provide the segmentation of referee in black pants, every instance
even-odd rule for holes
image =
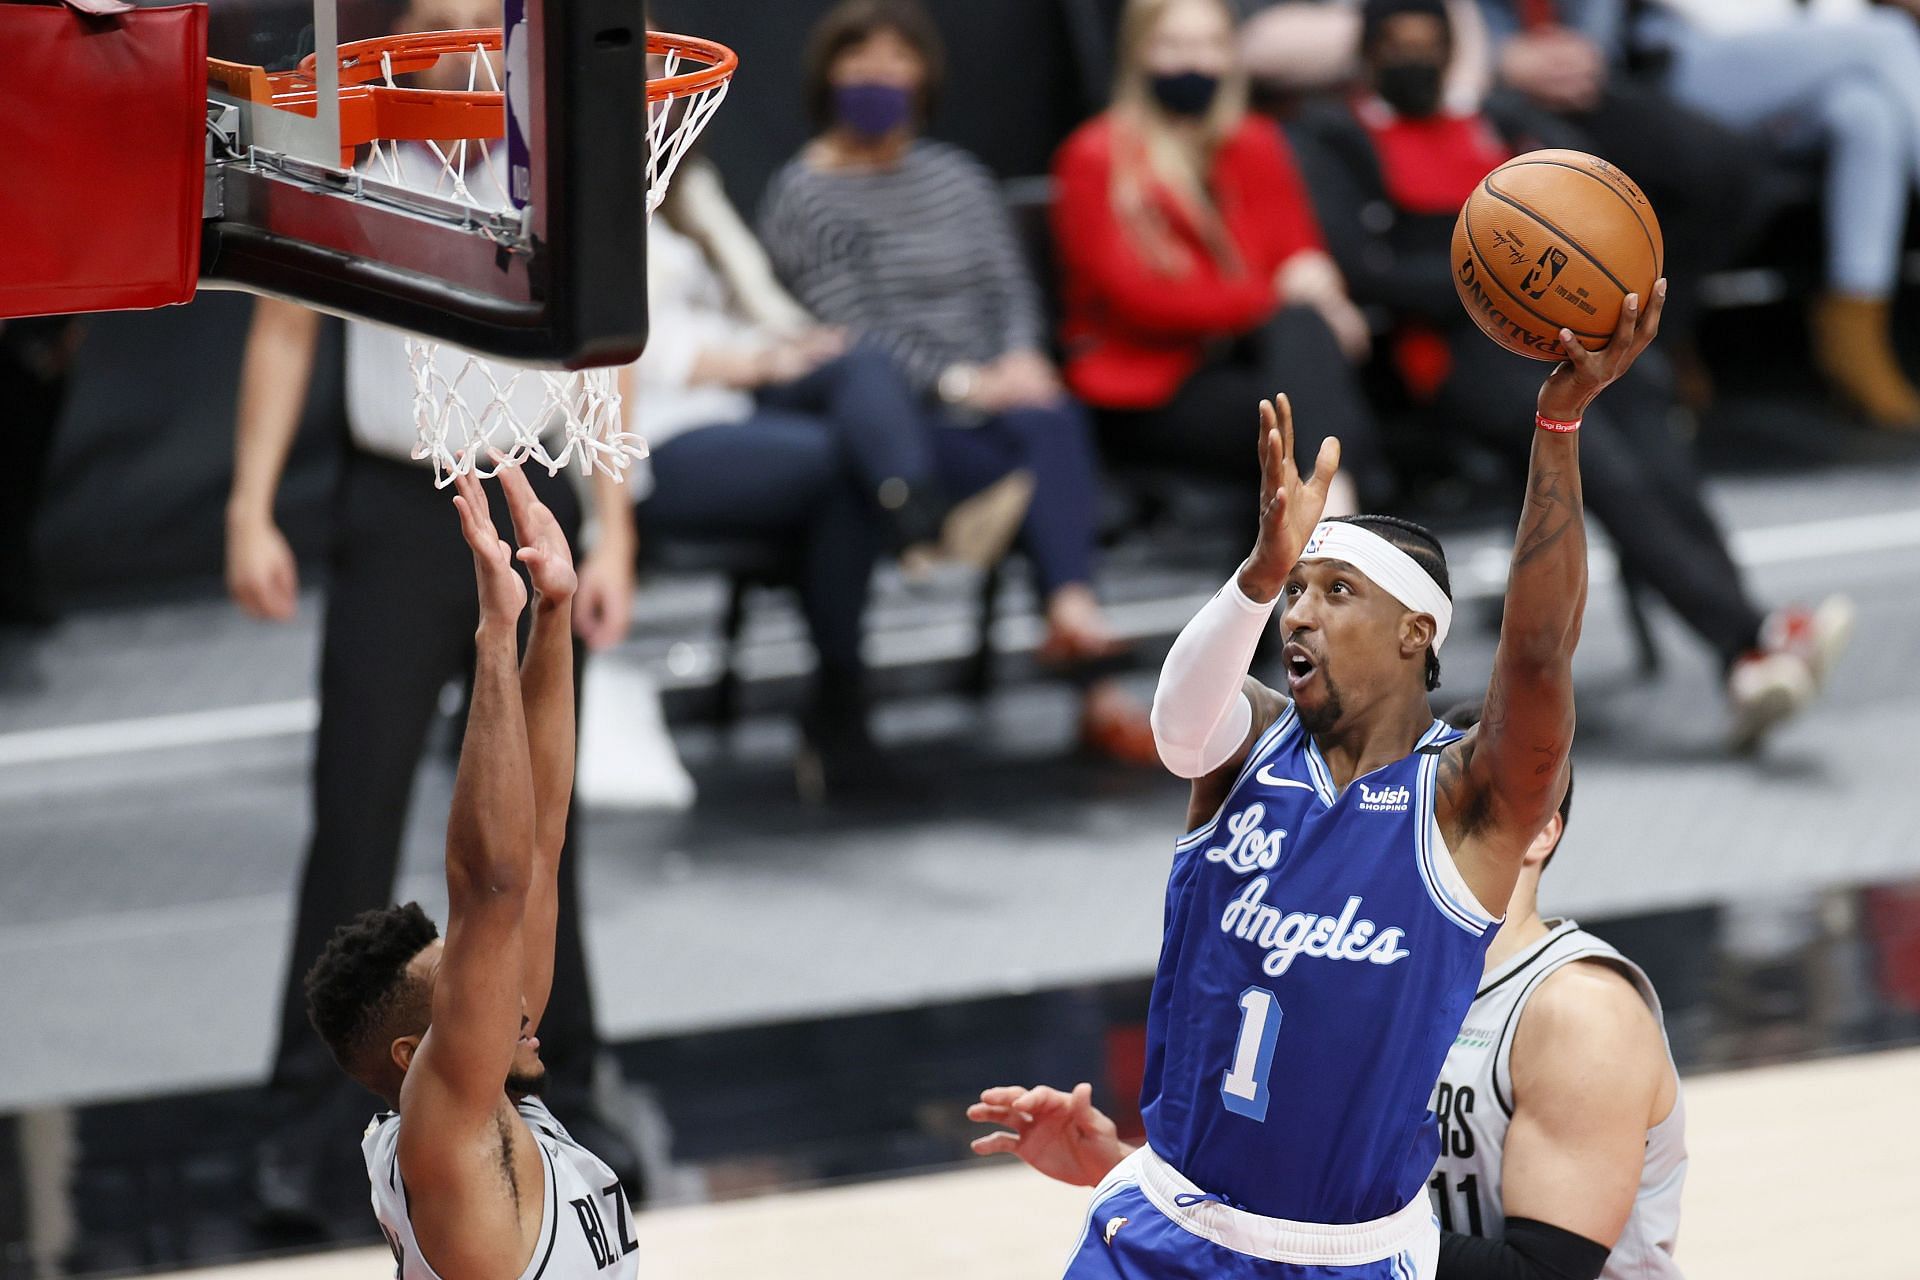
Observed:
[[[0,468],[0,627],[38,628],[54,620],[33,560],[33,536],[55,432],[66,398],[73,359],[80,341],[80,325],[69,316],[0,321],[0,440],[6,441],[7,464]]]
[[[402,333],[350,322],[346,345],[347,414],[350,433],[335,503],[320,669],[320,718],[314,758],[312,837],[302,874],[270,1086],[273,1117],[261,1143],[255,1181],[265,1222],[290,1227],[324,1227],[321,1160],[364,1124],[322,1042],[307,1023],[302,980],[335,928],[392,899],[413,779],[445,685],[470,671],[477,614],[470,579],[470,555],[427,466],[412,460],[413,390]],[[243,364],[236,435],[235,474],[228,510],[227,578],[231,595],[247,613],[271,621],[293,617],[298,587],[295,560],[273,517],[273,501],[306,398],[321,317],[303,307],[265,299],[258,301]],[[591,1086],[598,1046],[581,935],[575,831],[571,821],[561,875],[554,995],[541,1031],[550,1076],[549,1103],[566,1124],[631,1182],[638,1176],[631,1145],[592,1109]],[[583,564],[576,613],[587,648],[615,643],[625,629],[632,591],[632,510],[624,489],[604,479],[595,490],[600,537]],[[581,504],[568,481],[534,466],[528,476],[574,542],[581,524]]]

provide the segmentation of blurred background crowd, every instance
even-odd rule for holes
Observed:
[[[603,650],[625,638],[636,568],[681,566],[796,588],[816,671],[799,705],[801,785],[814,797],[884,785],[889,768],[870,738],[862,627],[877,561],[918,583],[954,564],[996,579],[1009,552],[1024,565],[1043,625],[1032,656],[1083,689],[1082,742],[1100,754],[1151,764],[1139,702],[1103,677],[1135,652],[1102,603],[1100,548],[1135,537],[1246,530],[1254,472],[1249,423],[1258,397],[1288,391],[1308,449],[1330,433],[1346,446],[1336,506],[1499,523],[1510,516],[1539,369],[1478,339],[1450,288],[1450,223],[1480,175],[1523,150],[1565,146],[1604,154],[1644,185],[1662,219],[1674,288],[1660,358],[1605,403],[1586,447],[1587,497],[1633,595],[1667,604],[1720,661],[1739,746],[1815,696],[1844,618],[1755,597],[1701,495],[1696,445],[1736,451],[1742,405],[1804,373],[1802,433],[1920,439],[1920,395],[1901,363],[1897,308],[1920,156],[1920,6],[1859,0],[1456,0],[1398,3],[1065,0],[1003,15],[948,15],[969,56],[999,29],[1005,42],[985,58],[955,56],[940,22],[918,3],[871,3],[784,6],[763,25],[727,31],[726,15],[660,9],[741,44],[750,64],[732,110],[678,184],[652,232],[653,346],[628,377],[629,416],[654,447],[651,471],[627,492],[594,494],[587,642]],[[353,325],[339,357],[320,318],[266,302],[237,341],[232,313],[157,325],[142,339],[195,346],[187,393],[132,404],[141,370],[78,321],[17,322],[3,337],[11,435],[0,615],[17,627],[101,597],[192,589],[220,562],[233,599],[262,619],[293,615],[299,559],[351,561],[323,511],[328,472],[407,458],[411,428],[394,344]],[[348,5],[349,25],[485,23],[488,4]],[[146,423],[156,409],[200,438],[176,443]],[[215,447],[235,419],[242,439],[229,473]],[[233,477],[220,527],[207,518],[224,473]],[[115,456],[138,421],[148,456]]]
[[[1334,507],[1419,518],[1449,538],[1456,586],[1489,649],[1539,383],[1547,370],[1481,337],[1454,296],[1449,246],[1455,212],[1488,169],[1537,147],[1598,152],[1641,183],[1662,220],[1672,289],[1659,348],[1597,406],[1581,438],[1586,501],[1613,562],[1595,608],[1623,612],[1627,679],[1583,683],[1581,713],[1631,757],[1635,722],[1678,704],[1698,727],[1685,766],[1760,771],[1729,794],[1780,780],[1749,754],[1825,692],[1850,633],[1911,626],[1842,572],[1766,573],[1769,518],[1909,520],[1920,462],[1909,214],[1920,171],[1920,4],[1910,0],[925,0],[654,0],[654,25],[723,39],[743,56],[732,97],[649,229],[651,345],[625,376],[628,415],[653,455],[628,486],[543,484],[582,546],[583,796],[588,810],[696,809],[681,842],[788,839],[820,851],[873,836],[970,858],[973,820],[1022,786],[1062,798],[1033,836],[1085,850],[1114,834],[1097,811],[1141,790],[1173,815],[1144,719],[1153,671],[1174,631],[1243,555],[1253,527],[1256,401],[1286,391],[1305,458],[1329,434],[1345,447]],[[292,943],[260,988],[280,1010],[269,1092],[244,1179],[253,1204],[286,1225],[324,1220],[317,1151],[356,1123],[302,1017],[297,978],[334,924],[392,895],[421,818],[416,774],[457,714],[468,633],[455,524],[409,453],[412,390],[394,336],[276,303],[207,295],[173,313],[13,322],[0,329],[0,692],[29,731],[53,724],[63,660],[96,645],[90,680],[140,689],[207,662],[262,697],[305,698],[315,653],[234,621],[300,622],[318,650],[318,698],[254,737],[317,728]],[[593,1006],[580,924],[593,891],[569,877],[548,1057],[569,1125],[637,1175],[649,1131],[609,1099],[601,1036],[628,1014]],[[343,31],[495,24],[488,0],[342,3]],[[1736,928],[1746,972],[1801,950],[1831,920],[1801,898]],[[1911,692],[1911,646],[1890,641],[1845,705]],[[966,778],[977,741],[1013,737],[1021,780]],[[1911,953],[1911,891],[1859,911]],[[231,598],[183,639],[141,619]],[[77,759],[26,732],[9,765]],[[1728,505],[1708,474],[1778,481]],[[1660,935],[1696,960],[1700,919]],[[1911,1002],[1910,953],[1881,985]],[[695,933],[729,918],[712,900],[687,917]],[[1863,525],[1831,549],[1885,549]],[[1470,646],[1447,698],[1479,678]],[[187,842],[231,840],[211,818]],[[1621,889],[1596,900],[1662,907]]]

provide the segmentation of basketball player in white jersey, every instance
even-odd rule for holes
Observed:
[[[1440,1132],[1440,1156],[1428,1188],[1442,1228],[1438,1280],[1680,1280],[1674,1250],[1686,1162],[1683,1103],[1661,1024],[1659,1000],[1643,971],[1571,919],[1543,920],[1536,901],[1540,877],[1563,837],[1572,799],[1571,768],[1566,796],[1528,850],[1502,927],[1487,953],[1482,981],[1442,1071],[1432,1104]],[[1091,1105],[1089,1083],[1067,1093],[1048,1087],[1005,1086],[984,1090],[968,1118],[1005,1127],[972,1143],[979,1154],[1013,1153],[1046,1175],[1073,1185],[1095,1186],[1133,1149],[1119,1140],[1112,1121]],[[1454,713],[1445,718],[1466,729],[1478,715]]]
[[[1686,1163],[1683,1098],[1663,1029],[1659,999],[1643,970],[1570,919],[1544,919],[1537,904],[1540,879],[1563,837],[1573,798],[1571,774],[1565,799],[1527,851],[1503,927],[1488,950],[1481,984],[1444,1066],[1431,1104],[1440,1128],[1440,1154],[1429,1190],[1443,1230],[1439,1280],[1680,1280],[1674,1256]],[[1478,718],[1471,711],[1446,717],[1462,729]]]
[[[370,1124],[362,1141],[376,1214],[396,1260],[397,1280],[555,1280],[635,1274],[630,1210],[614,1172],[568,1134],[537,1097],[545,1075],[536,1035],[553,983],[559,868],[573,781],[575,736],[571,612],[577,579],[565,535],[518,468],[501,474],[519,552],[500,540],[478,480],[461,476],[455,502],[474,565],[480,604],[472,698],[447,832],[448,929],[444,942],[416,904],[370,911],[338,930],[306,978],[310,1019],[343,1069],[392,1108]],[[533,587],[533,617],[524,660],[516,668],[518,623],[529,597],[514,560],[524,565]]]

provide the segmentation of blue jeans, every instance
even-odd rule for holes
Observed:
[[[1097,532],[1099,488],[1095,452],[1088,414],[1078,402],[1064,396],[1049,405],[1019,407],[983,420],[963,418],[941,405],[930,410],[931,446],[939,478],[956,500],[978,492],[1015,469],[1027,468],[1034,477],[1034,497],[1020,532],[1020,546],[1032,564],[1043,596],[1067,585],[1091,585]]]
[[[1795,131],[1800,141],[1827,149],[1826,204],[1828,286],[1842,292],[1885,298],[1895,290],[1908,191],[1920,183],[1920,30],[1911,16],[1889,7],[1843,20],[1797,20],[1754,31],[1720,35],[1673,23],[1674,60],[1671,87],[1678,98],[1727,125],[1743,128],[1782,123]]]
[[[861,669],[862,621],[876,546],[870,510],[849,470],[834,428],[816,416],[764,408],[745,421],[700,427],[675,436],[652,451],[655,489],[635,510],[641,535],[763,538],[798,542],[800,600],[825,676],[855,677]]]
[[[828,429],[865,495],[876,496],[888,480],[899,480],[915,491],[937,489],[935,456],[914,395],[899,373],[890,355],[864,342],[795,381],[762,389],[757,396],[763,407],[809,414]]]
[[[1064,398],[1050,405],[1020,407],[984,420],[959,415],[942,406],[928,406],[914,397],[888,354],[865,342],[797,381],[760,391],[762,405],[813,414],[832,434],[863,492],[872,497],[889,480],[904,481],[910,490],[956,500],[973,495],[1016,469],[1027,468],[1034,475],[1035,495],[1021,532],[1021,546],[1033,565],[1043,593],[1092,580],[1098,513],[1097,465],[1087,414],[1077,402]]]

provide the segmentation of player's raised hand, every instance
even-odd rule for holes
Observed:
[[[1323,441],[1311,475],[1303,478],[1297,464],[1290,400],[1284,393],[1260,404],[1261,505],[1259,531],[1254,552],[1240,572],[1241,586],[1252,598],[1263,601],[1274,599],[1324,513],[1330,485],[1338,471],[1341,449],[1338,439],[1330,436]]]
[[[1623,375],[1658,334],[1668,286],[1663,277],[1655,283],[1651,300],[1632,293],[1625,299],[1614,335],[1606,347],[1588,352],[1568,330],[1563,329],[1559,336],[1566,359],[1553,370],[1540,391],[1537,404],[1540,415],[1558,421],[1577,421],[1600,392]]]
[[[452,499],[460,519],[463,534],[473,554],[482,622],[514,624],[527,603],[527,587],[513,567],[513,550],[500,538],[492,521],[484,488],[472,472],[463,472],[455,477],[456,496]]]
[[[578,586],[578,579],[569,545],[563,530],[550,510],[538,499],[520,466],[502,469],[498,477],[507,501],[516,539],[519,544],[517,559],[526,566],[536,592],[543,604],[556,605],[571,600]]]
[[[986,1089],[966,1113],[971,1121],[1006,1126],[972,1141],[972,1149],[979,1155],[1013,1154],[1044,1175],[1072,1185],[1095,1186],[1131,1149],[1119,1140],[1114,1123],[1091,1104],[1091,1085],[1083,1082],[1068,1093],[1049,1087],[1002,1086]]]

